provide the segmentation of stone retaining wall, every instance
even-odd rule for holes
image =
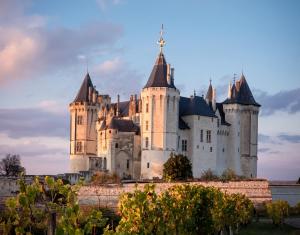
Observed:
[[[268,181],[264,180],[256,180],[254,181],[247,181],[225,182],[200,182],[178,183],[155,183],[156,187],[156,192],[160,193],[166,190],[170,187],[174,185],[181,184],[191,184],[207,186],[212,186],[218,188],[222,191],[230,194],[235,193],[241,193],[247,196],[253,202],[256,207],[260,207],[264,203],[272,200],[271,192],[270,190]],[[116,210],[119,197],[122,193],[127,192],[133,192],[137,184],[131,183],[121,186],[116,185],[102,186],[84,186],[80,189],[79,194],[79,203],[82,205],[95,205],[103,207],[107,207]],[[145,183],[140,183],[137,185],[138,189],[143,189]]]

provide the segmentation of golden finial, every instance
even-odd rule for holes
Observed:
[[[160,47],[160,53],[162,53],[163,48],[165,44],[166,44],[164,39],[163,38],[163,25],[162,23],[160,34],[160,38],[158,42],[157,43]]]

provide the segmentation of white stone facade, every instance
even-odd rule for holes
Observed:
[[[180,91],[174,86],[174,70],[166,62],[162,51],[158,57],[146,86],[142,89],[139,97],[135,95],[131,96],[129,101],[112,103],[109,95],[99,95],[92,85],[88,73],[74,102],[70,104],[70,152],[71,172],[94,170],[100,170],[118,174],[121,178],[134,179],[149,179],[162,177],[163,165],[168,159],[171,153],[186,155],[192,163],[193,177],[198,178],[208,169],[219,175],[229,168],[233,170],[238,174],[253,177],[257,177],[257,146],[259,105],[254,99],[243,74],[239,80],[229,87],[228,98],[222,103],[216,103],[216,91],[210,86],[205,99],[196,95],[189,97],[180,97]]]

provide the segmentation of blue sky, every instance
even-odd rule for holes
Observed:
[[[88,60],[90,76],[100,93],[110,93],[114,100],[119,93],[124,100],[132,93],[138,93],[150,74],[158,49],[156,44],[162,22],[164,24],[166,45],[164,50],[167,61],[175,67],[175,82],[185,96],[192,95],[194,88],[199,96],[206,91],[210,78],[217,89],[218,101],[222,101],[226,93],[226,89],[234,73],[239,74],[243,71],[256,99],[262,106],[259,122],[259,176],[271,179],[297,179],[300,175],[300,157],[298,153],[300,149],[300,15],[300,1],[243,1],[157,1],[117,0],[63,1],[5,0],[0,2],[0,94],[0,158],[8,152],[19,153],[28,173],[59,173],[68,171],[68,105],[74,97],[86,72],[86,60]]]

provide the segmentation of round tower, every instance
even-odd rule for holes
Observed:
[[[76,97],[74,101],[69,105],[70,117],[70,171],[73,173],[77,173],[80,171],[89,171],[89,158],[97,156],[97,136],[96,127],[97,115],[99,108],[97,101],[98,93],[95,89],[90,78],[89,74],[87,73]]]
[[[260,105],[255,100],[245,78],[244,74],[242,74],[240,79],[231,85],[230,86],[227,99],[223,103],[224,111],[226,115],[226,120],[231,124],[228,144],[230,147],[230,151],[228,164],[229,168],[235,170],[237,174],[243,175],[247,177],[257,177],[257,154],[258,132],[258,116]]]
[[[142,148],[141,161],[141,178],[147,179],[151,179],[155,177],[162,178],[163,169],[163,165],[169,157],[171,152],[177,152],[178,121],[179,113],[179,103],[180,95],[179,91],[174,84],[174,71],[166,61],[162,49],[165,43],[161,35],[160,39],[158,43],[160,46],[160,51],[147,83],[141,93],[142,106],[141,115],[141,144]]]

